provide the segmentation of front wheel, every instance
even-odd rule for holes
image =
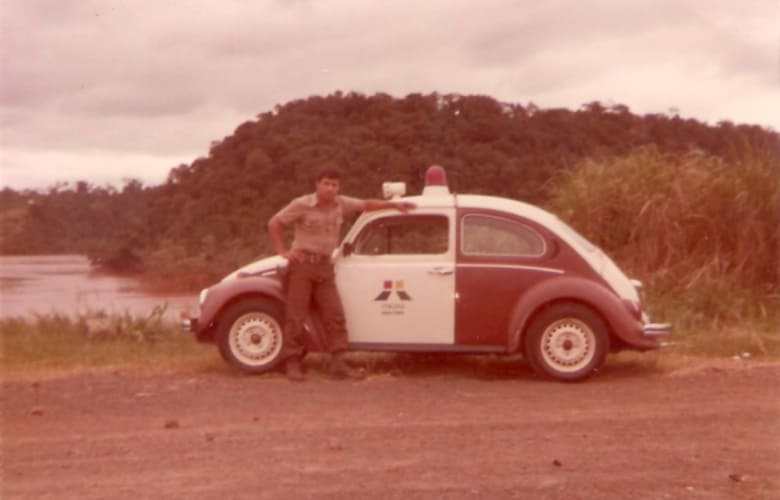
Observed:
[[[246,372],[261,373],[274,369],[281,361],[281,354],[283,342],[283,309],[280,303],[266,299],[247,299],[234,304],[225,310],[218,322],[217,331],[217,343],[220,353],[224,360]]]
[[[587,307],[580,304],[567,302],[552,305],[540,313],[532,322],[525,337],[525,352],[531,366],[538,375],[562,381],[578,381],[590,377],[603,363],[609,348],[609,338],[606,327],[601,317]]]

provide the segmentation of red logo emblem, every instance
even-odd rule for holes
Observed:
[[[402,280],[385,280],[383,283],[383,289],[380,293],[374,300],[377,301],[387,301],[394,292],[402,301],[408,301],[412,300],[409,294],[404,289],[404,284]]]

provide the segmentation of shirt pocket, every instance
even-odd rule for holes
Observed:
[[[344,219],[341,210],[335,210],[327,219],[327,231],[330,233],[338,233],[343,223]]]
[[[306,213],[302,219],[301,224],[304,229],[309,231],[313,231],[318,229],[322,227],[322,222],[321,218],[316,215],[311,213]]]

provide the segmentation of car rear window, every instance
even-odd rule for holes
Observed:
[[[462,228],[461,249],[464,254],[473,255],[516,256],[533,257],[543,255],[546,247],[543,237],[533,229],[526,225],[503,217],[472,214],[468,214],[463,219]]]

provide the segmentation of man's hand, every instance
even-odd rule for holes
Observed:
[[[272,217],[267,224],[270,239],[273,247],[277,254],[286,259],[291,263],[296,263],[302,261],[302,254],[297,250],[287,250],[283,238],[283,225],[281,221],[275,217]]]
[[[416,204],[411,202],[405,201],[401,201],[399,202],[393,202],[395,208],[400,211],[404,213],[405,213],[415,208],[416,208]]]
[[[416,204],[408,201],[396,201],[373,199],[363,200],[365,211],[371,211],[385,209],[396,209],[405,213],[412,209],[416,208]]]

